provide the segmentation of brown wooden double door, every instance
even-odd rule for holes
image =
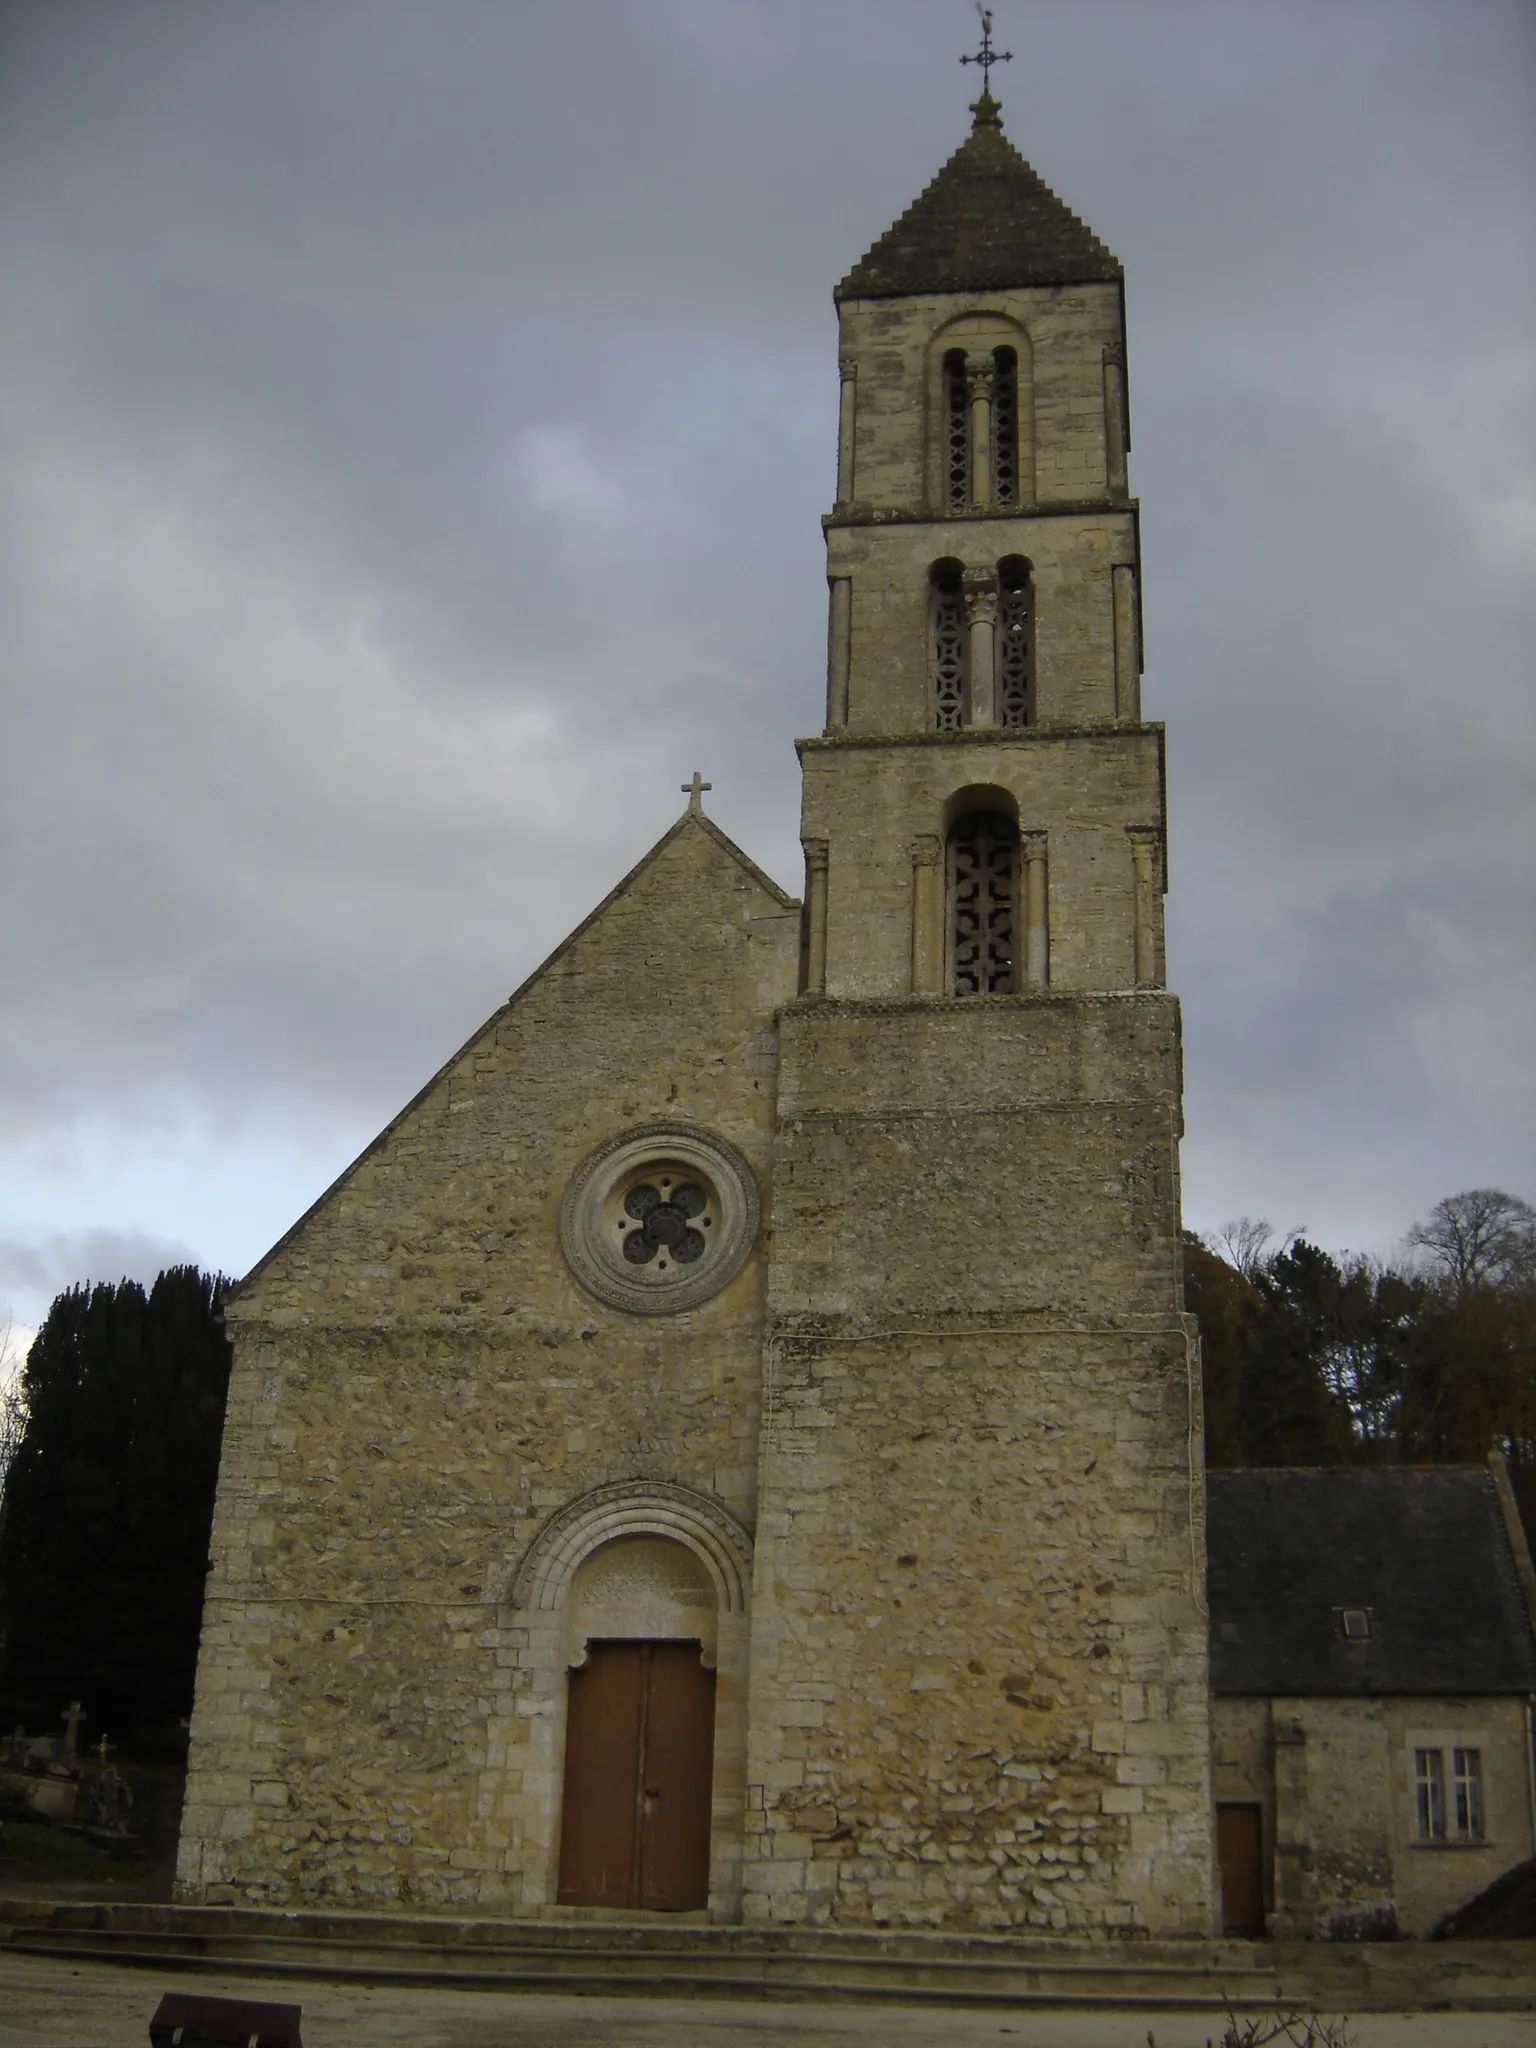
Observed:
[[[705,1907],[708,1897],[715,1674],[703,1667],[699,1641],[593,1641],[586,1665],[570,1673],[558,1898],[564,1904],[680,1911]]]

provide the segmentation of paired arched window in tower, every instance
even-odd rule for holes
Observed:
[[[939,731],[991,726],[1020,730],[1036,723],[1034,595],[1030,563],[1021,556],[1008,556],[990,568],[966,569],[953,558],[936,563],[930,571],[930,710],[932,726]]]
[[[945,497],[952,509],[1021,503],[1020,386],[1018,350],[1009,344],[988,349],[951,348],[944,354],[941,367]]]

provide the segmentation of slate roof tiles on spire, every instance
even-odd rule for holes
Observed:
[[[1002,133],[999,103],[986,93],[973,107],[974,129],[922,193],[836,287],[834,299],[888,298],[1033,285],[1120,281],[1121,263],[1052,191]]]

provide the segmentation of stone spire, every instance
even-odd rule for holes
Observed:
[[[972,107],[973,131],[918,198],[835,288],[836,300],[903,297],[1026,286],[1120,281],[1123,272],[1117,259],[1043,181],[1002,132],[1000,103],[986,90]]]

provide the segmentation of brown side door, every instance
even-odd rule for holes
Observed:
[[[1261,1937],[1264,1932],[1264,1884],[1261,1807],[1257,1804],[1224,1803],[1217,1806],[1217,1843],[1222,1895],[1223,1928],[1226,1933]]]
[[[561,1903],[680,1911],[707,1905],[714,1712],[714,1674],[702,1667],[699,1642],[593,1642],[586,1666],[570,1674],[558,1897]]]

